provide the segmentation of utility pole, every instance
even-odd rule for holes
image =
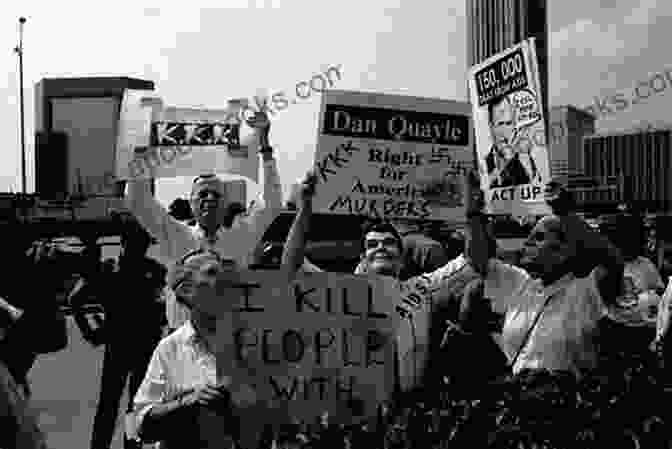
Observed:
[[[26,161],[25,135],[24,98],[23,75],[23,28],[26,21],[26,17],[19,17],[19,45],[13,50],[18,54],[19,64],[19,85],[20,107],[20,133],[22,172],[22,189],[23,195],[27,193]]]

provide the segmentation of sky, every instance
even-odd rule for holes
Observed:
[[[466,101],[466,33],[465,0],[233,0],[174,2],[116,0],[112,2],[26,0],[4,4],[0,24],[0,42],[4,42],[7,50],[0,53],[0,73],[6,74],[0,88],[7,101],[0,104],[0,123],[4,125],[5,147],[0,156],[0,191],[20,191],[21,169],[19,135],[18,58],[12,50],[18,41],[18,17],[26,16],[24,43],[24,82],[29,192],[33,190],[33,162],[34,84],[44,77],[125,76],[154,80],[157,93],[166,104],[175,106],[223,108],[229,98],[250,98],[260,92],[292,92],[297,83],[340,63],[342,76],[334,88]],[[672,95],[672,63],[669,56],[672,3],[668,0],[584,0],[577,2],[549,1],[550,65],[550,104],[587,106],[618,91],[632,92],[637,82],[670,68],[670,81],[659,92],[631,107],[597,122],[598,131],[616,131],[644,122],[667,123]],[[274,116],[271,135],[285,193],[311,167],[316,140],[320,98],[315,94]],[[159,183],[158,196],[164,202],[187,193],[188,181],[178,178]],[[248,198],[259,192],[253,185]]]

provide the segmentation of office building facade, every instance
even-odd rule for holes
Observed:
[[[545,115],[548,119],[548,41],[547,0],[466,0],[467,29],[467,62],[469,67],[479,63],[491,56],[508,48],[530,37],[535,37],[540,79]]]

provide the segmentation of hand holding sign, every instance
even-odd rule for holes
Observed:
[[[298,192],[300,200],[303,206],[311,203],[316,191],[317,179],[316,172],[312,171],[308,171],[304,178],[300,183]]]
[[[186,406],[191,406],[198,405],[216,409],[224,409],[230,406],[230,396],[225,386],[204,385],[204,386],[195,388],[194,390],[182,397],[181,402]]]
[[[574,207],[574,203],[571,194],[560,182],[553,181],[547,184],[544,194],[545,200],[552,210],[554,214],[562,216],[570,212]]]
[[[261,112],[255,112],[253,116],[245,120],[248,126],[252,128],[258,136],[260,140],[259,144],[263,147],[268,146],[268,138],[271,124],[269,118],[265,112],[259,111]]]
[[[484,195],[480,187],[477,173],[470,172],[465,175],[464,182],[466,195],[465,195],[467,215],[469,221],[470,235],[465,252],[475,270],[482,275],[486,273],[487,269],[487,264],[490,257],[489,237],[486,232],[485,225],[482,214],[485,204],[485,200]]]

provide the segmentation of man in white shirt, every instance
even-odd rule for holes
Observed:
[[[143,381],[134,399],[134,411],[127,416],[126,426],[128,438],[150,442],[161,442],[163,448],[180,447],[209,447],[210,442],[201,438],[200,420],[203,415],[212,413],[220,417],[219,424],[231,426],[222,434],[235,435],[236,426],[230,413],[230,398],[223,378],[218,378],[215,356],[215,343],[217,319],[210,311],[208,304],[218,300],[216,293],[217,278],[224,268],[234,268],[233,264],[223,264],[218,254],[208,249],[192,251],[177,262],[170,272],[168,281],[178,300],[190,310],[190,317],[181,327],[163,339],[155,349]],[[224,447],[224,441],[217,441],[217,447]]]
[[[571,201],[568,193],[556,185],[551,185],[548,202],[557,215],[545,217],[535,226],[525,246],[524,260],[534,273],[495,260],[487,240],[488,234],[476,208],[468,206],[470,237],[467,252],[469,258],[459,257],[433,272],[400,283],[400,298],[393,298],[398,304],[397,309],[402,315],[414,317],[413,339],[429,339],[430,309],[464,288],[464,282],[468,283],[466,290],[480,290],[468,284],[481,283],[482,300],[488,299],[495,311],[506,315],[500,343],[514,374],[526,369],[546,369],[572,372],[578,375],[582,370],[594,367],[597,360],[597,322],[604,313],[604,302],[611,305],[620,292],[623,273],[623,261],[619,251],[605,238],[589,228],[587,224],[571,212]],[[303,259],[303,249],[311,204],[307,194],[287,241],[288,251],[282,262],[296,267]],[[482,324],[490,318],[484,314],[491,307],[479,307],[478,295],[470,295],[469,302],[461,304],[458,326],[466,333],[481,335],[489,330]],[[391,271],[374,270],[378,274],[394,274],[394,265],[383,263],[390,258],[393,239],[387,244],[381,234],[381,241],[371,245],[365,254],[372,264],[389,266]],[[474,275],[473,271],[484,273],[482,277]],[[468,269],[483,265],[485,269]],[[471,202],[472,193],[466,193]]]
[[[248,267],[252,262],[254,250],[267,228],[280,213],[282,206],[282,193],[276,164],[268,138],[270,123],[265,114],[258,113],[247,122],[256,132],[260,142],[260,153],[263,159],[263,202],[255,202],[255,206],[245,215],[235,221],[235,226],[225,227],[229,205],[224,182],[214,175],[205,175],[197,177],[193,182],[190,202],[197,224],[192,227],[172,218],[165,209],[151,194],[150,181],[138,179],[129,181],[126,193],[126,204],[129,210],[158,242],[158,253],[161,263],[169,265],[189,251],[200,248],[212,249],[225,258],[234,261],[242,268]],[[166,297],[166,308],[169,328],[175,329],[187,320],[187,311],[175,301],[175,296],[169,293]]]
[[[238,417],[231,411],[234,407],[240,410],[259,403],[255,392],[243,385],[235,384],[225,362],[220,364],[218,371],[217,354],[223,354],[217,347],[217,327],[222,325],[217,314],[222,301],[236,301],[240,299],[221,293],[233,282],[237,282],[237,265],[220,257],[218,253],[208,249],[200,249],[189,253],[176,262],[168,276],[168,283],[180,302],[190,309],[189,319],[178,329],[163,339],[155,349],[143,381],[134,399],[134,411],[127,416],[126,427],[128,437],[143,442],[161,442],[163,449],[181,448],[220,449],[234,446],[236,441],[255,436],[245,434],[240,428],[240,421],[244,422],[247,429],[255,424]]]
[[[432,312],[437,308],[453,310],[458,307],[462,290],[469,281],[480,276],[478,270],[484,271],[488,251],[493,251],[494,242],[484,238],[475,239],[480,245],[471,245],[465,250],[466,254],[446,262],[440,268],[401,281],[400,276],[404,262],[404,247],[402,238],[391,223],[373,223],[363,234],[363,251],[362,258],[354,274],[388,276],[396,286],[399,296],[389,298],[394,302],[397,313],[402,318],[398,337],[399,369],[400,387],[404,390],[409,390],[419,385],[426,374],[431,374],[427,362],[435,351],[433,342],[440,342],[443,326],[431,321],[434,316]],[[304,272],[319,272],[323,270],[309,262],[304,255],[312,213],[312,198],[314,194],[315,179],[313,174],[309,174],[304,182],[299,186],[298,195],[299,210],[286,241],[282,258],[282,267],[292,270],[300,269]],[[476,201],[467,200],[468,210],[479,208],[483,195],[479,195]],[[480,235],[481,229],[474,227],[474,235]],[[479,215],[468,220],[480,220]],[[467,194],[470,199],[473,193],[468,190]],[[483,268],[474,269],[475,265]]]

